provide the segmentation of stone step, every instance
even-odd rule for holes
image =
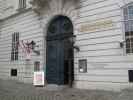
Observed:
[[[50,84],[46,85],[46,86],[42,88],[40,86],[40,89],[42,89],[50,91],[57,91],[62,90],[70,87],[66,85],[59,85],[53,84]]]

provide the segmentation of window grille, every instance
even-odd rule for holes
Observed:
[[[125,33],[126,47],[126,53],[128,54],[133,53],[133,5],[131,5],[124,8],[124,15],[125,29]]]
[[[26,0],[19,0],[19,9],[22,9],[26,8]]]
[[[11,58],[12,61],[18,60],[18,49],[19,37],[19,33],[17,32],[15,33],[13,33],[12,36],[12,45]]]

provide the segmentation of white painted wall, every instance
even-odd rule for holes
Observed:
[[[28,82],[32,83],[32,79],[34,70],[34,61],[40,61],[42,64],[42,56],[39,56],[35,57],[37,56],[34,54],[32,54],[32,60],[30,61],[26,61],[21,49],[19,49],[19,60],[17,61],[11,61],[11,49],[12,37],[12,33],[17,32],[21,33],[20,34],[20,40],[24,40],[26,43],[27,39],[29,41],[34,40],[39,46],[39,48],[38,49],[42,51],[42,42],[43,38],[42,30],[40,27],[39,20],[38,22],[38,17],[32,10],[28,10],[14,17],[10,17],[10,18],[3,20],[2,24],[1,25],[1,29],[0,46],[0,78],[7,79],[7,78],[11,79],[15,79],[21,81]],[[10,72],[11,68],[17,68],[18,70],[18,77],[12,77],[10,76]],[[41,55],[42,55],[42,53],[41,51]]]
[[[0,0],[0,18],[1,20],[5,18],[15,14],[20,12],[18,11],[19,5],[19,0]],[[30,8],[31,7],[30,0],[27,0],[26,3],[26,8]]]
[[[133,69],[133,56],[131,55],[126,55],[123,48],[120,48],[119,44],[120,40],[121,42],[124,38],[123,24],[122,7],[128,3],[133,1],[131,0],[127,2],[127,0],[80,0],[80,7],[76,9],[78,9],[78,17],[75,23],[76,25],[76,29],[78,30],[79,27],[87,23],[89,24],[104,20],[110,20],[113,22],[113,26],[109,28],[96,30],[91,32],[81,32],[77,31],[77,39],[76,45],[79,45],[81,51],[77,53],[75,53],[75,83],[77,87],[84,88],[95,89],[114,90],[118,90],[132,86],[128,79],[128,71],[129,69]],[[88,73],[82,74],[78,72],[78,60],[83,58],[87,59],[88,63],[87,69]]]

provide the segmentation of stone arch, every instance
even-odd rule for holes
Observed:
[[[62,15],[56,15],[54,16],[50,19],[49,20],[46,25],[46,33],[48,30],[50,25],[53,21],[59,17],[64,17],[68,19],[72,25],[73,30],[74,32],[74,27],[72,19],[71,21],[71,17],[69,18],[68,16]]]
[[[45,32],[46,33],[49,25],[52,20],[59,16],[64,16],[70,19],[73,25],[73,29],[76,29],[75,28],[75,22],[76,18],[74,17],[77,15],[73,16],[66,14],[59,13],[55,15],[51,15],[47,17],[47,22],[44,24]],[[73,31],[74,31],[75,30],[73,30]]]
[[[46,46],[47,40],[46,42],[47,30],[49,25],[52,19],[56,18],[55,17],[60,15],[68,17],[71,21],[73,25],[73,33],[76,33],[77,31],[75,27],[76,27],[76,24],[75,24],[77,17],[78,14],[76,13],[78,12],[76,8],[77,8],[77,2],[80,0],[48,0],[45,4],[45,6],[44,7],[40,7],[39,5],[34,8],[36,9],[32,9],[39,15],[40,26],[42,29],[43,34],[43,38],[44,38],[42,42],[43,42],[42,45],[42,49],[43,49],[42,53],[44,54],[42,60],[43,58],[43,62],[42,62],[44,67],[41,68],[45,70],[46,70]],[[56,8],[58,9],[53,9]]]
[[[44,35],[44,36],[48,35],[46,34],[47,32],[47,28],[51,20],[55,18],[56,16],[60,15],[68,17],[72,22],[73,24],[74,32],[75,30],[75,22],[77,18],[77,14],[78,16],[77,12],[79,11],[76,10],[77,4],[75,2],[79,1],[77,0],[53,0],[49,1],[45,7],[41,9],[40,15],[41,19],[41,24],[43,25],[41,25],[43,29]],[[54,4],[54,7],[51,5]],[[56,9],[53,8],[58,8],[58,10]]]

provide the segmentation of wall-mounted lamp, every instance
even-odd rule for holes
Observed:
[[[70,37],[69,36],[69,40],[73,45],[76,41],[76,36],[74,35]]]
[[[76,35],[72,35],[74,36],[69,37],[69,40],[72,44],[74,49],[77,49],[75,50],[80,51],[80,48],[79,47],[74,45],[76,41]]]
[[[120,47],[123,48],[125,44],[125,41],[121,41],[120,43]]]

